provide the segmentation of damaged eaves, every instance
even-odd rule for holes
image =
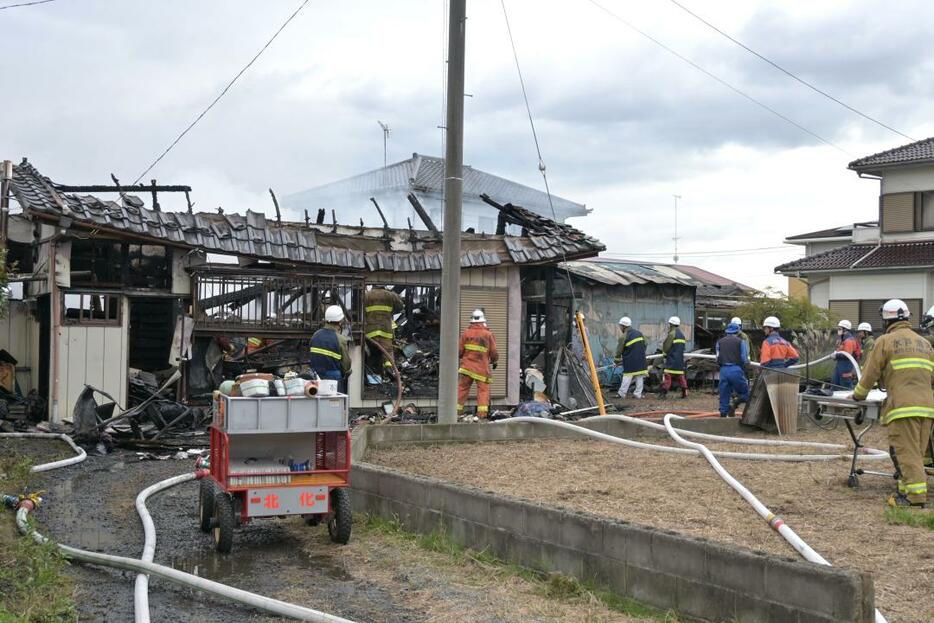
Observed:
[[[408,272],[436,271],[441,269],[441,243],[432,232],[330,224],[276,222],[266,219],[265,214],[249,211],[245,214],[164,212],[145,208],[138,198],[121,193],[122,203],[92,196],[65,193],[26,160],[14,167],[13,192],[27,214],[68,227],[77,226],[102,233],[160,242],[164,244],[285,264],[302,264],[370,272],[385,271]],[[500,210],[502,221],[522,226],[523,236],[462,234],[462,264],[464,268],[490,267],[509,262],[520,265],[551,263],[558,259],[590,257],[606,249],[599,241],[568,225],[560,224],[517,206],[486,201]]]

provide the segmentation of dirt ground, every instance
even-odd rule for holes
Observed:
[[[493,491],[593,513],[723,541],[789,557],[798,556],[700,457],[689,457],[621,447],[614,444],[588,440],[534,440],[522,442],[447,445],[430,447],[406,446],[371,451],[367,460],[411,473],[440,478]],[[890,478],[864,475],[859,490],[846,487],[849,464],[843,461],[800,463],[759,462],[724,459],[722,464],[833,565],[867,571],[874,575],[877,607],[894,623],[929,623],[934,620],[934,600],[910,598],[914,595],[929,595],[934,582],[934,530],[885,524],[884,499],[895,488]],[[791,438],[838,443],[850,442],[844,427],[833,430],[798,433]],[[866,435],[868,445],[887,449],[884,432],[877,429]],[[889,461],[866,461],[864,468],[890,472]],[[716,449],[747,449],[720,445]]]
[[[299,519],[256,522],[237,530],[232,555],[217,555],[209,536],[196,529],[197,485],[192,481],[150,498],[149,505],[157,531],[156,562],[252,591],[320,609],[361,622],[407,623],[469,621],[478,623],[588,621],[628,623],[645,620],[610,611],[602,603],[583,600],[563,601],[540,595],[540,585],[479,565],[465,565],[446,554],[425,551],[415,544],[357,521],[350,545],[340,547],[329,542],[324,526],[308,527]],[[118,452],[105,457],[91,456],[82,464],[36,476],[35,486],[45,490],[45,502],[36,514],[39,531],[68,545],[138,558],[142,547],[142,530],[133,504],[136,496],[145,486],[193,468],[192,461],[137,461],[134,452]],[[133,574],[75,563],[70,569],[78,587],[77,602],[81,621],[131,621],[133,617]],[[283,619],[264,616],[154,578],[150,583],[150,606],[155,620],[215,623],[278,621]],[[36,463],[70,455],[66,448],[54,442],[4,442],[0,443],[0,453],[17,452],[33,456]],[[14,515],[6,511],[0,518],[4,530],[11,527]]]

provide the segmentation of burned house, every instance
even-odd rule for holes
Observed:
[[[53,182],[25,160],[13,168],[11,195],[18,205],[4,230],[13,294],[8,316],[0,322],[0,346],[16,357],[20,391],[48,398],[48,418],[54,422],[69,418],[75,401],[87,384],[109,393],[120,406],[129,403],[129,371],[157,373],[177,367],[182,374],[176,393],[181,401],[204,404],[222,379],[249,369],[275,370],[304,364],[309,336],[321,325],[325,306],[338,303],[345,309],[353,341],[353,370],[348,389],[353,407],[378,407],[390,393],[377,384],[370,386],[365,363],[363,297],[372,285],[389,285],[406,300],[406,311],[397,318],[400,370],[411,378],[404,400],[427,407],[436,403],[437,357],[428,351],[439,324],[441,236],[426,213],[421,229],[354,226],[325,221],[323,210],[312,220],[290,222],[248,210],[245,215],[221,213],[163,211],[159,204],[160,193],[191,191],[185,186],[70,186]],[[522,284],[539,280],[560,261],[595,256],[604,245],[568,225],[559,224],[523,208],[485,198],[497,214],[497,234],[464,233],[462,242],[461,317],[463,323],[475,307],[483,308],[500,345],[501,359],[492,388],[494,404],[513,404],[519,401],[519,376],[526,332]],[[505,235],[509,226],[520,229],[522,235]]]

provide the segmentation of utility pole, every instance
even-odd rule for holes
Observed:
[[[677,194],[673,194],[674,200],[674,235],[673,239],[674,243],[674,254],[673,259],[676,264],[679,260],[678,251],[678,242],[679,238],[678,233],[678,202],[682,197]]]
[[[387,165],[387,151],[388,139],[390,135],[390,129],[389,125],[382,122],[383,121],[378,120],[378,123],[382,129],[383,133],[384,153],[384,169]]]
[[[441,326],[438,413],[438,423],[452,423],[456,421],[456,415],[459,355],[458,351],[460,306],[461,235],[463,176],[463,134],[465,63],[466,0],[450,0],[449,11],[446,138],[443,233],[443,257],[441,283]]]

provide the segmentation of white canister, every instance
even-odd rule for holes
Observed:
[[[285,391],[286,395],[293,396],[304,396],[306,380],[296,376],[296,377],[289,378],[284,381]]]
[[[265,397],[269,396],[269,381],[262,379],[252,379],[240,383],[240,391],[242,396],[247,397]]]
[[[285,382],[281,379],[275,379],[274,384],[276,391],[277,396],[285,396],[286,394]]]
[[[338,393],[338,381],[334,380],[326,380],[322,379],[317,381],[318,385],[318,396],[332,396]]]

